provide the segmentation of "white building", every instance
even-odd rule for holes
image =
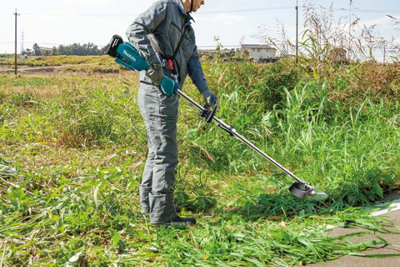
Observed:
[[[270,46],[261,44],[242,44],[241,47],[242,52],[247,51],[248,52],[250,57],[258,61],[265,60],[270,60],[275,58],[276,54],[276,49]]]

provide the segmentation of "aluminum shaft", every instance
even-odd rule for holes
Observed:
[[[221,120],[214,116],[213,119],[217,124],[219,127],[226,131],[230,134],[234,136],[257,152],[272,163],[277,167],[290,176],[298,182],[306,185],[310,188],[313,188],[307,184],[307,183],[300,179],[295,175],[268,155],[253,144],[241,135],[235,130],[233,126],[228,125]],[[188,101],[201,111],[205,111],[206,109],[200,105],[180,90],[179,89],[177,93]]]

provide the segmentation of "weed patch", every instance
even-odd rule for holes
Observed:
[[[205,125],[189,103],[181,101],[178,125],[179,159],[175,186],[176,203],[183,208],[182,216],[195,216],[200,224],[194,227],[154,228],[140,211],[138,191],[147,151],[146,131],[136,102],[138,83],[136,74],[122,70],[108,73],[108,65],[99,65],[100,58],[59,58],[40,57],[35,64],[82,63],[74,72],[62,71],[48,75],[0,76],[0,239],[1,263],[8,265],[205,265],[261,265],[291,266],[331,260],[346,255],[360,255],[369,247],[388,244],[378,233],[388,231],[392,223],[379,217],[371,217],[364,209],[398,187],[400,172],[399,100],[395,89],[399,81],[391,66],[374,65],[375,73],[365,66],[364,74],[360,71],[361,65],[337,68],[336,72],[305,66],[298,69],[290,59],[265,65],[242,62],[205,62],[205,69],[210,88],[218,94],[220,104],[217,116],[229,124],[268,154],[300,177],[329,194],[329,199],[321,203],[298,200],[286,191],[293,181],[244,145],[213,124]],[[371,241],[362,243],[349,242],[350,236],[330,237],[324,232],[326,224],[372,230]],[[372,84],[357,83],[357,88],[352,89],[357,80],[379,72],[386,73],[387,83],[382,81]],[[186,92],[199,102],[203,101],[189,82]],[[93,64],[104,71],[86,71],[84,64]],[[368,235],[362,230],[354,236]]]

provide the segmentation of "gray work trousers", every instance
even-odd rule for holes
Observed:
[[[142,208],[142,213],[150,213],[150,222],[156,224],[169,222],[177,216],[173,200],[173,191],[172,187],[175,181],[175,169],[178,163],[177,153],[178,155],[177,140],[177,124],[179,97],[175,94],[171,96],[164,95],[157,86],[143,83],[141,83],[138,94],[138,104],[146,127],[148,142],[148,153],[140,188],[140,201]]]

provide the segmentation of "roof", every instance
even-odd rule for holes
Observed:
[[[241,44],[241,48],[248,49],[265,49],[276,50],[276,49],[268,45],[264,44]]]
[[[39,47],[40,50],[45,51],[52,51],[53,49],[54,48],[43,47]]]

